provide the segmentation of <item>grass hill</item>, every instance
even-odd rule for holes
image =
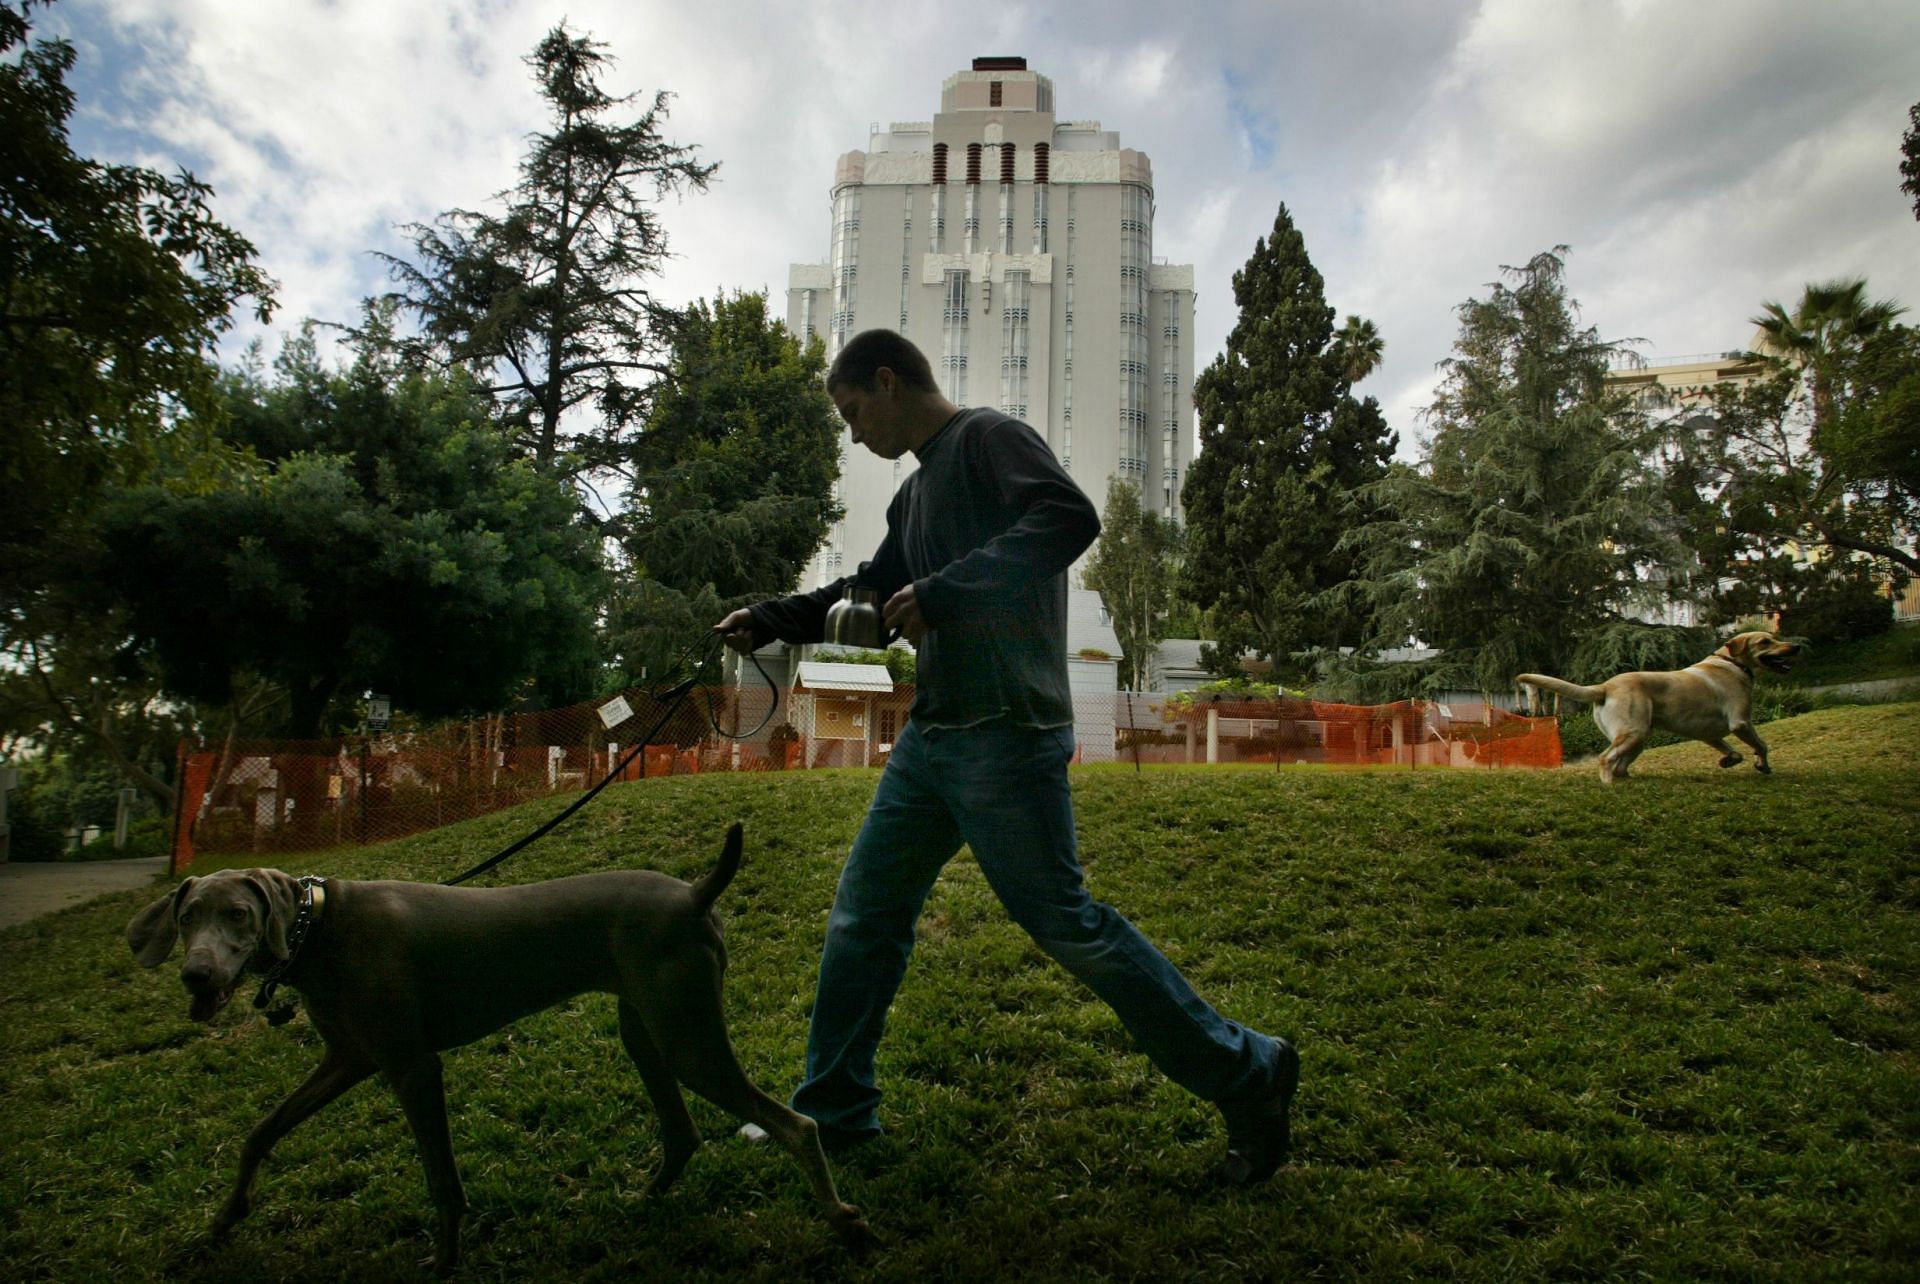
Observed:
[[[1012,928],[964,853],[935,890],[881,1056],[888,1137],[836,1163],[841,1188],[886,1240],[865,1262],[834,1247],[790,1162],[732,1138],[732,1120],[695,1101],[709,1145],[663,1199],[640,1197],[659,1147],[606,997],[590,995],[446,1057],[455,1146],[469,1195],[468,1279],[974,1279],[1464,1278],[1911,1279],[1920,1254],[1920,830],[1920,703],[1829,709],[1767,725],[1776,773],[1721,769],[1699,744],[1649,751],[1628,783],[1603,787],[1591,766],[1533,773],[1095,767],[1075,774],[1082,844],[1094,894],[1121,907],[1229,1016],[1296,1039],[1304,1056],[1294,1163],[1263,1189],[1228,1193],[1205,1179],[1222,1145],[1217,1115],[1155,1074],[1111,1016]],[[223,1246],[203,1242],[246,1132],[317,1060],[319,1042],[304,1018],[275,1031],[239,999],[208,1029],[188,1023],[175,959],[153,974],[135,967],[120,934],[146,893],[106,899],[0,935],[0,1247],[15,1278],[357,1279],[401,1276],[427,1249],[432,1216],[408,1130],[384,1086],[367,1083],[290,1135],[263,1171],[254,1216]],[[748,865],[721,901],[732,953],[727,1006],[742,1061],[761,1086],[784,1095],[800,1074],[816,956],[838,867],[873,788],[872,772],[665,779],[618,786],[493,876],[518,882],[602,867],[651,866],[689,878],[707,868],[731,819],[746,821]],[[553,813],[547,802],[379,848],[315,854],[286,867],[340,877],[447,878]]]

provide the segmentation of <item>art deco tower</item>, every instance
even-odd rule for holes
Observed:
[[[928,354],[944,393],[961,406],[995,406],[1035,426],[1096,506],[1104,505],[1109,478],[1117,474],[1139,485],[1146,508],[1180,520],[1180,482],[1192,448],[1193,270],[1153,258],[1154,193],[1149,160],[1094,122],[1057,119],[1052,83],[1018,58],[994,57],[948,78],[933,122],[895,123],[839,159],[832,189],[832,226],[828,262],[791,267],[786,321],[798,335],[823,337],[830,360],[849,337],[867,328],[896,328]],[[883,461],[843,440],[842,502],[847,511],[813,564],[809,587],[849,572],[881,542],[887,503],[914,460]]]

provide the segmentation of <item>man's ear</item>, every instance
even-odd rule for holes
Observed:
[[[895,373],[890,367],[882,366],[874,370],[873,383],[875,391],[881,395],[890,397],[895,395],[898,386]]]

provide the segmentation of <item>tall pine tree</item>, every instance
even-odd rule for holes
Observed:
[[[1348,543],[1361,554],[1359,585],[1379,616],[1378,646],[1397,646],[1416,640],[1443,653],[1423,674],[1401,668],[1396,679],[1421,678],[1430,689],[1507,690],[1518,671],[1547,671],[1585,680],[1629,668],[1670,668],[1688,660],[1699,639],[1684,631],[1639,623],[1634,614],[1672,586],[1667,577],[1690,565],[1655,472],[1659,432],[1625,395],[1605,384],[1610,357],[1620,347],[1583,324],[1565,286],[1562,246],[1505,273],[1487,297],[1462,304],[1460,334],[1429,417],[1435,431],[1419,468],[1398,467],[1366,496],[1395,514],[1356,531]]]
[[[1352,353],[1337,340],[1322,281],[1285,206],[1280,207],[1271,235],[1257,241],[1253,255],[1232,280],[1240,315],[1223,354],[1195,379],[1201,446],[1182,490],[1189,529],[1183,586],[1197,605],[1210,612],[1216,636],[1202,658],[1217,672],[1232,675],[1242,652],[1251,651],[1290,671],[1297,651],[1359,643],[1366,631],[1366,609],[1354,599],[1341,600],[1327,592],[1351,577],[1351,555],[1338,547],[1355,490],[1381,478],[1397,442],[1374,399],[1356,400],[1351,391]]]
[[[551,115],[551,130],[532,136],[517,185],[503,194],[504,213],[448,210],[432,226],[411,226],[417,262],[386,256],[401,289],[396,297],[419,316],[423,333],[439,355],[478,373],[522,450],[542,468],[569,476],[599,468],[619,468],[632,430],[644,420],[659,380],[669,374],[665,352],[674,314],[654,298],[647,283],[668,257],[666,232],[652,204],[669,194],[704,190],[717,166],[698,161],[695,148],[665,138],[669,95],[657,93],[643,112],[625,121],[609,118],[634,98],[607,94],[599,80],[612,61],[601,42],[571,34],[563,24],[552,29],[527,59]]]

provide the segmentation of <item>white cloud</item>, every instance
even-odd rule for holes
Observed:
[[[1197,269],[1196,359],[1212,359],[1235,321],[1229,280],[1286,202],[1339,310],[1374,318],[1387,341],[1385,364],[1367,384],[1407,443],[1455,332],[1454,308],[1510,264],[1557,243],[1571,244],[1570,285],[1603,335],[1645,335],[1654,354],[1713,351],[1746,343],[1745,321],[1765,298],[1791,298],[1806,280],[1853,273],[1920,310],[1920,229],[1897,185],[1899,136],[1920,86],[1920,8],[1864,2],[1493,0],[1480,4],[1390,0],[1334,7],[1302,0],[1227,0],[1190,11],[1142,0],[995,6],[986,13],[910,0],[880,10],[843,0],[788,6],[721,0],[695,6],[652,0],[451,0],[431,7],[378,0],[65,0],[35,17],[41,32],[70,31],[81,47],[79,144],[100,157],[191,169],[216,186],[218,214],[257,242],[264,267],[282,282],[281,321],[346,318],[387,280],[368,250],[403,248],[394,225],[484,203],[513,180],[526,135],[545,123],[522,58],[561,17],[611,47],[614,91],[674,92],[667,134],[722,164],[714,189],[662,209],[675,257],[658,287],[670,299],[752,287],[784,289],[787,263],[821,259],[828,240],[827,192],[837,155],[865,146],[869,125],[932,117],[942,81],[978,54],[1019,54],[1054,80],[1062,116],[1098,120],[1154,162],[1157,254]]]

